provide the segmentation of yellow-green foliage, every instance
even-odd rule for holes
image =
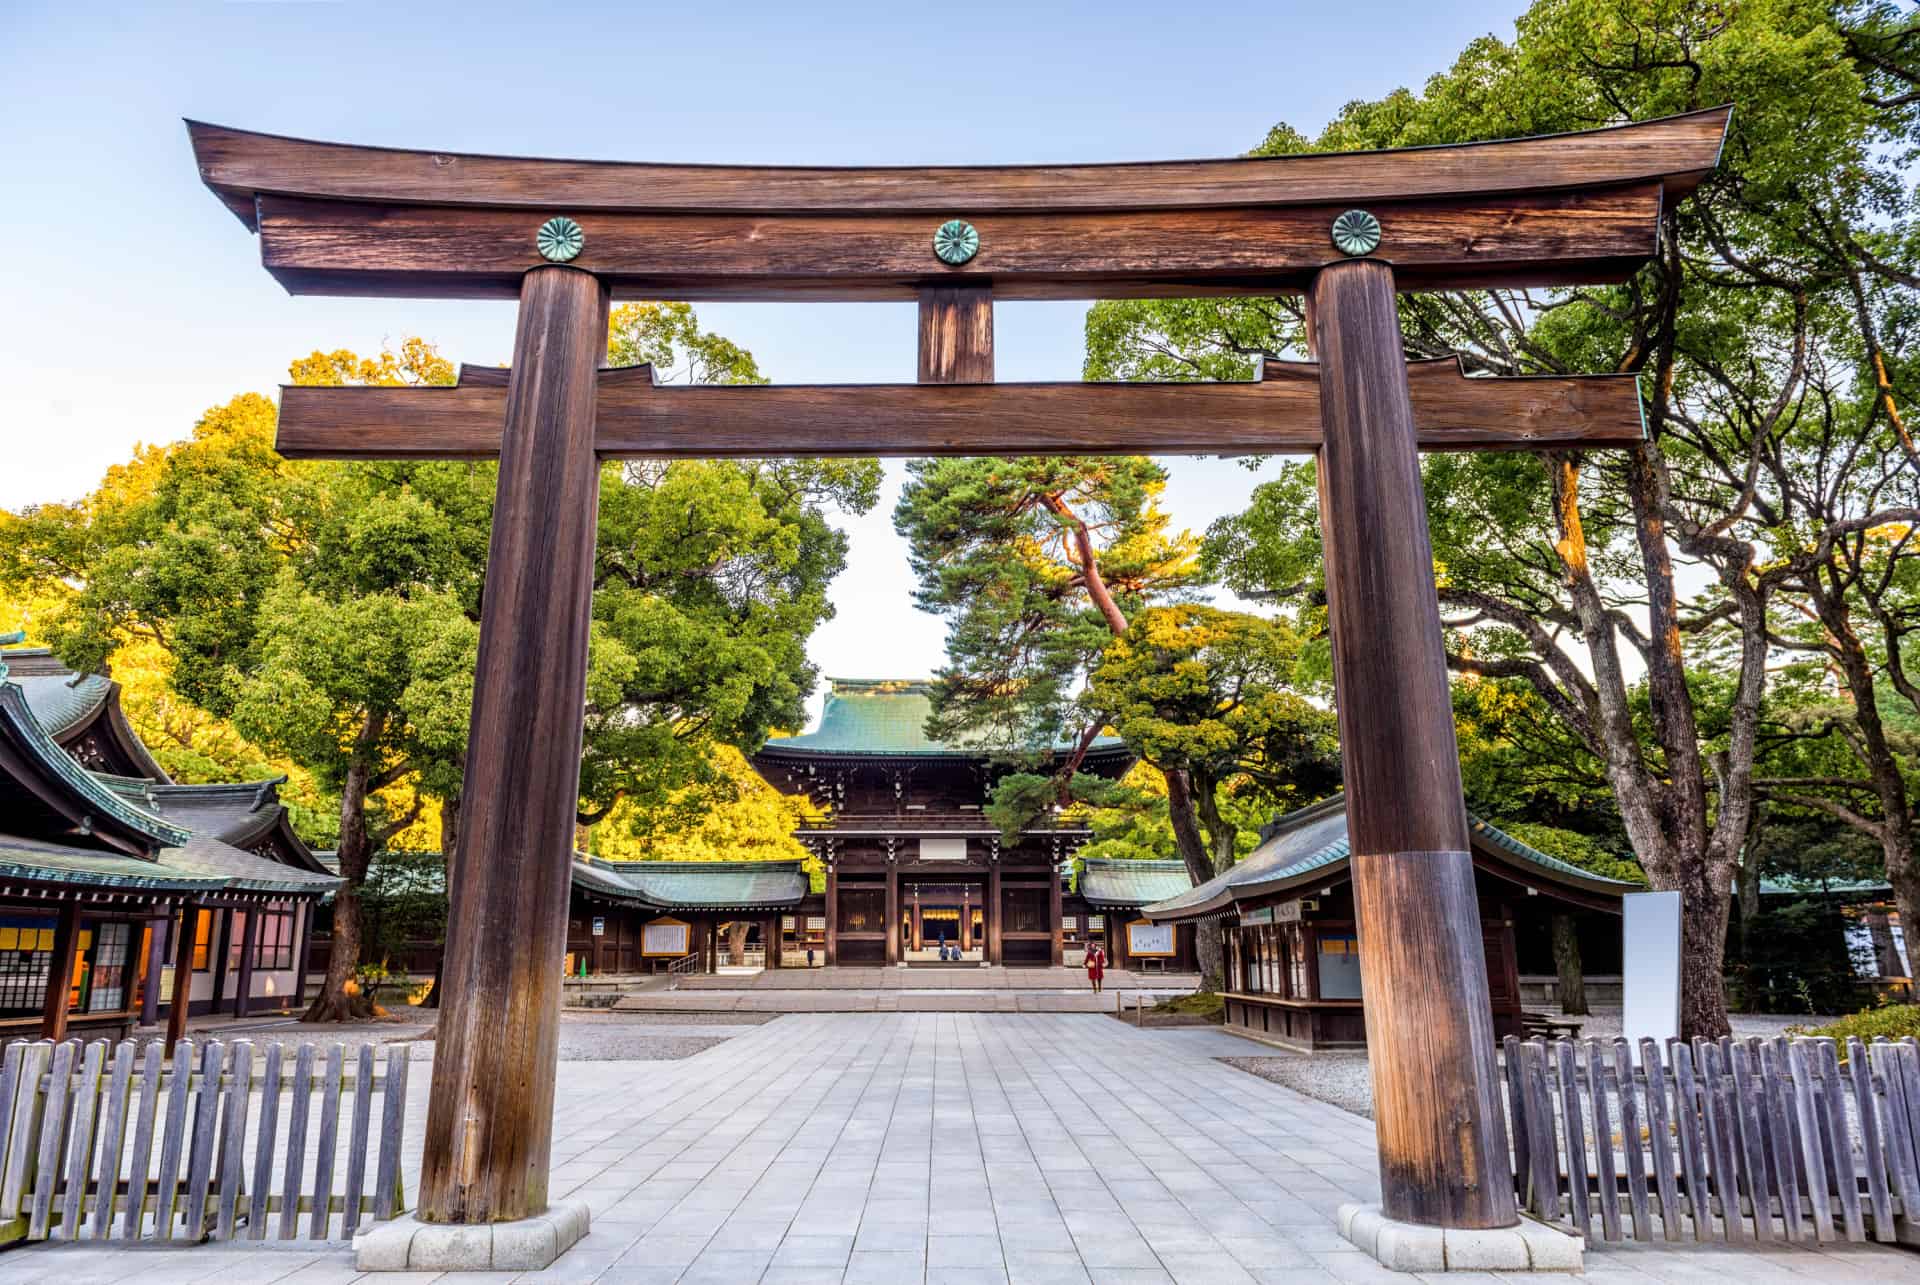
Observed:
[[[1847,1038],[1855,1037],[1869,1043],[1876,1038],[1896,1040],[1908,1037],[1920,1037],[1920,1004],[1889,1004],[1852,1014],[1817,1028],[1791,1027],[1788,1033],[1794,1035],[1832,1038],[1839,1042],[1841,1057],[1845,1058]]]

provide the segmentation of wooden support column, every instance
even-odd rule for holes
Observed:
[[[986,959],[989,964],[998,965],[1003,963],[1002,942],[1002,915],[1004,902],[1000,867],[996,860],[989,868],[985,925],[987,939],[986,944]]]
[[[824,962],[829,967],[837,965],[838,883],[837,872],[830,865],[826,873],[824,898],[825,910]]]
[[[293,1001],[295,1010],[303,1010],[307,1004],[306,998],[312,935],[318,902],[310,899],[297,903],[296,953],[294,959]]]
[[[994,383],[992,288],[982,285],[923,287],[919,292],[918,382],[923,384]]]
[[[144,953],[145,971],[142,987],[140,1024],[150,1026],[158,1022],[159,994],[165,954],[170,940],[168,935],[169,919],[152,919],[147,923],[147,945]]]
[[[961,907],[958,934],[958,945],[963,952],[970,951],[972,947],[971,919],[972,907],[968,888],[963,885],[963,898]]]
[[[886,930],[884,962],[888,967],[900,963],[901,929],[901,916],[897,867],[889,860],[885,878],[885,908],[884,915]]]
[[[544,266],[528,271],[522,282],[482,614],[466,777],[459,817],[461,848],[453,876],[438,1036],[423,1155],[418,1216],[429,1223],[481,1223],[522,1219],[546,1210],[562,971],[565,953],[595,546],[599,465],[593,448],[598,369],[605,359],[609,293],[596,277],[570,267]]]
[[[52,954],[44,997],[41,1039],[59,1042],[67,1037],[68,1001],[74,975],[79,909],[78,902],[69,901],[61,904],[58,911]]]
[[[763,934],[763,951],[766,969],[778,969],[782,967],[782,958],[784,946],[782,927],[782,916],[777,913],[766,919]]]
[[[1064,965],[1063,908],[1062,901],[1062,873],[1059,864],[1054,864],[1049,867],[1049,918],[1051,937],[1050,949],[1052,966],[1059,967]]]
[[[1460,1228],[1497,1228],[1517,1223],[1509,1160],[1500,1141],[1491,1012],[1422,486],[1391,266],[1376,260],[1350,260],[1321,270],[1308,289],[1309,329],[1320,371],[1324,441],[1318,469],[1331,634],[1384,1211],[1393,1220]]]
[[[919,951],[924,949],[924,925],[922,909],[917,899],[909,910],[911,922],[910,946],[913,951]]]
[[[167,1023],[165,1055],[171,1058],[175,1046],[184,1035],[191,999],[192,964],[199,908],[190,902],[183,905],[175,932],[174,976]]]
[[[234,1001],[233,1013],[236,1018],[247,1016],[250,1008],[250,995],[253,977],[255,955],[262,907],[257,906],[245,912],[245,923],[242,934],[241,954]]]
[[[229,944],[231,940],[233,911],[230,907],[215,912],[210,926],[209,939],[209,971],[212,990],[208,1010],[210,1014],[218,1014],[224,1005],[228,963]]]

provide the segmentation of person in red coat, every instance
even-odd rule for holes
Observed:
[[[1096,994],[1101,992],[1107,957],[1103,948],[1098,942],[1089,943],[1086,950],[1084,960],[1091,988]]]

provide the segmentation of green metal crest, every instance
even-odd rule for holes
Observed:
[[[933,251],[941,261],[951,266],[960,266],[974,258],[979,248],[979,237],[974,227],[964,220],[954,219],[946,222],[939,227],[933,237]]]
[[[1381,225],[1375,216],[1363,209],[1352,209],[1338,216],[1332,224],[1331,233],[1333,242],[1342,253],[1351,256],[1361,256],[1371,253],[1381,242]]]
[[[0,634],[0,646],[18,645],[25,641],[25,631],[14,631],[9,633]],[[4,660],[0,658],[0,681],[5,680],[9,671],[8,667]]]
[[[566,216],[558,216],[548,219],[539,229],[535,240],[540,254],[549,261],[561,263],[571,261],[580,253],[584,245],[584,234],[578,223]]]

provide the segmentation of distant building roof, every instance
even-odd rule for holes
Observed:
[[[1764,896],[1795,896],[1799,897],[1822,896],[1868,899],[1892,896],[1892,885],[1884,879],[1834,879],[1824,880],[1785,876],[1773,878],[1761,878],[1758,891]]]
[[[1086,858],[1079,882],[1079,895],[1092,906],[1124,908],[1144,906],[1179,896],[1191,889],[1193,882],[1182,861]]]
[[[643,861],[610,862],[595,858],[575,856],[574,879],[586,891],[666,909],[737,910],[768,910],[794,907],[808,894],[809,883],[800,860],[705,862]]]
[[[847,755],[977,757],[996,752],[993,746],[937,742],[926,735],[925,726],[932,711],[932,684],[927,680],[875,680],[831,679],[819,726],[813,732],[769,740],[759,753],[779,755]],[[1124,751],[1124,742],[1117,737],[1100,736],[1092,744],[1092,750],[1104,754]]]
[[[667,861],[609,861],[576,851],[571,864],[571,882],[575,889],[589,896],[663,910],[778,910],[796,906],[810,892],[808,879],[800,860],[683,862]],[[339,868],[338,853],[330,850],[315,853],[320,864],[336,872]]]
[[[288,779],[284,776],[253,782],[188,785],[147,781],[96,773],[94,777],[125,800],[151,814],[228,845],[253,851],[271,840],[275,852],[286,855],[286,863],[314,874],[331,875],[292,829],[285,806],[280,803],[277,787]]]
[[[0,877],[78,885],[170,890],[313,894],[333,888],[338,881],[326,874],[294,868],[237,848],[175,820],[152,813],[108,783],[128,784],[121,778],[101,778],[81,767],[36,720],[19,683],[0,680],[0,745],[10,752],[11,769],[0,773],[0,792],[15,804],[0,811]]]
[[[1196,919],[1228,909],[1236,903],[1281,894],[1335,877],[1346,877],[1349,855],[1345,797],[1343,793],[1287,815],[1266,829],[1262,844],[1228,871],[1182,894],[1142,908],[1145,915],[1156,920]],[[1495,859],[1505,862],[1529,882],[1545,882],[1587,893],[1615,897],[1637,890],[1639,885],[1602,877],[1545,854],[1469,814],[1470,843]]]
[[[165,782],[170,779],[127,722],[119,702],[119,685],[103,674],[79,674],[57,659],[47,647],[0,649],[0,668],[8,679],[20,687],[37,722],[58,743],[65,747],[82,738],[90,726],[103,721],[108,746],[106,761],[92,761],[87,765],[127,772],[134,776]]]

